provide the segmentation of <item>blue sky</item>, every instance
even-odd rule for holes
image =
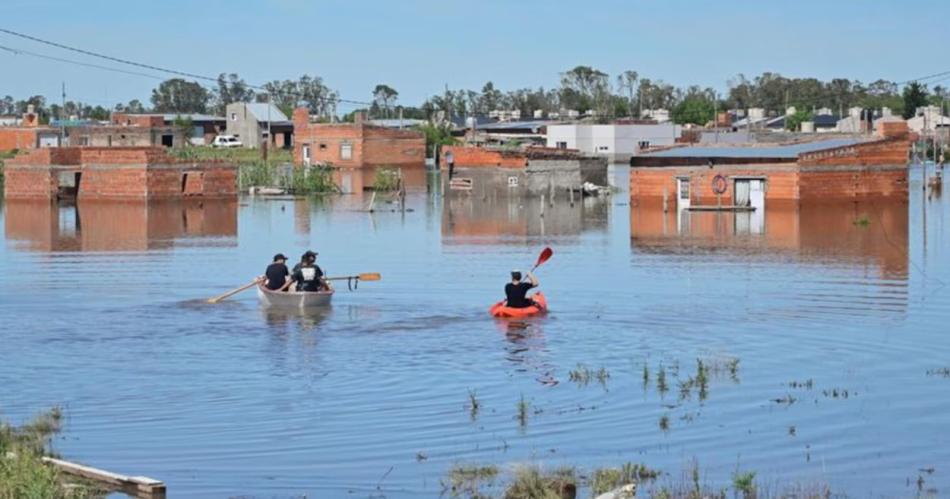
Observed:
[[[479,89],[488,79],[501,89],[558,85],[558,73],[583,63],[614,75],[630,68],[644,76],[680,85],[697,84],[726,90],[726,81],[740,72],[750,77],[769,70],[791,76],[844,77],[869,81],[879,78],[901,81],[950,69],[950,60],[940,57],[950,14],[950,0],[830,0],[758,1],[746,0],[588,0],[482,0],[477,2],[422,0],[361,1],[357,0],[3,0],[0,27],[103,53],[200,74],[235,72],[253,83],[296,77],[304,73],[319,75],[345,98],[368,101],[376,83],[386,83],[400,91],[400,103],[415,104],[448,87]],[[64,80],[70,97],[98,105],[137,98],[146,102],[157,80],[56,63],[0,50],[0,94],[22,98],[36,93],[56,97]],[[107,63],[0,34],[0,45],[89,62]]]

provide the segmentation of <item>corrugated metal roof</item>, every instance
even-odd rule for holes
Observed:
[[[289,118],[276,106],[272,104],[262,103],[246,103],[245,105],[248,112],[252,114],[259,122],[267,122],[269,118],[270,122],[284,121],[289,121]],[[268,113],[268,107],[270,110]]]
[[[179,117],[191,119],[193,122],[208,121],[225,121],[224,117],[215,116],[206,114],[196,113],[163,113],[161,115],[166,122],[172,122]]]
[[[683,147],[642,154],[641,157],[674,158],[695,158],[699,157],[720,158],[787,158],[792,159],[797,158],[799,154],[852,145],[863,142],[865,140],[853,138],[844,138],[768,147]]]
[[[520,121],[500,122],[484,124],[477,124],[477,130],[516,130],[535,131],[554,122],[549,120],[535,120],[533,121]]]

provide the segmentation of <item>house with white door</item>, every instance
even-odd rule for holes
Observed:
[[[550,148],[573,149],[585,154],[605,157],[611,161],[627,163],[632,157],[652,148],[672,146],[682,134],[682,127],[671,123],[656,124],[547,124],[546,146]]]

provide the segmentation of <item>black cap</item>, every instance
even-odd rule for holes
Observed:
[[[512,279],[517,280],[521,280],[522,276],[521,272],[519,271],[512,271],[511,273]]]
[[[303,254],[304,259],[305,258],[312,258],[317,256],[318,255],[316,252],[309,250]]]
[[[286,261],[287,259],[287,257],[281,253],[278,253],[273,257],[273,261],[276,262],[280,260],[282,260]]]

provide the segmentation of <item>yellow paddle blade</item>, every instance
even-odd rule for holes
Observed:
[[[362,273],[358,275],[358,276],[361,281],[377,281],[381,280],[381,274],[377,273]]]

